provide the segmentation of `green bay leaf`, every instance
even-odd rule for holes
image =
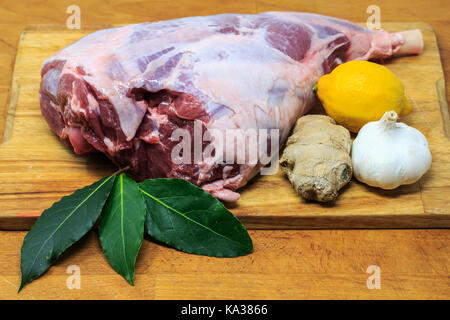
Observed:
[[[108,200],[104,208],[99,228],[100,242],[104,252],[111,266],[131,284],[133,284],[135,269],[135,263],[143,238],[146,213],[145,202],[139,190],[137,183],[122,173],[117,177]]]
[[[239,220],[217,199],[202,189],[182,179],[167,178],[150,179],[140,183],[139,188],[144,197],[147,207],[146,229],[148,234],[160,241],[185,252],[216,257],[232,257],[241,256],[252,252],[253,248],[252,241],[247,231]]]
[[[45,272],[50,266],[65,250],[82,237],[91,229],[98,218],[108,197],[115,180],[115,175],[104,178],[90,185],[76,191],[72,194],[64,197],[49,208],[45,210],[25,237],[23,243],[21,251],[21,272],[22,278],[19,292],[25,285]]]

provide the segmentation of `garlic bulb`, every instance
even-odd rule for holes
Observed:
[[[397,123],[398,116],[395,111],[385,112],[381,120],[368,123],[362,127],[353,143],[351,156],[354,174],[358,180],[371,186],[378,187],[385,189],[393,189],[401,185],[414,183],[419,180],[430,167],[432,158],[426,138],[420,131],[403,123]]]

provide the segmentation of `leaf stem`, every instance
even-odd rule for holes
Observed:
[[[112,175],[119,175],[121,173],[126,171],[130,169],[130,166],[126,166],[126,167],[120,169],[113,173]]]

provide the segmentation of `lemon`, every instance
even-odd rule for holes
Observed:
[[[319,78],[317,85],[317,94],[327,114],[331,117],[339,124],[345,127],[352,132],[358,132],[360,128],[368,122],[381,120],[380,119],[386,111],[394,111],[400,115],[405,115],[411,112],[411,106],[405,96],[403,85],[396,75],[386,67],[375,63],[364,61],[351,61],[338,66],[330,73]]]

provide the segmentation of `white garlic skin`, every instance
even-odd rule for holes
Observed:
[[[414,183],[420,179],[430,167],[432,158],[426,138],[420,131],[403,123],[396,123],[398,117],[394,110],[386,113],[381,120],[368,123],[362,127],[353,143],[351,155],[354,175],[358,180],[371,186],[389,190],[396,188],[401,185],[410,184]]]

